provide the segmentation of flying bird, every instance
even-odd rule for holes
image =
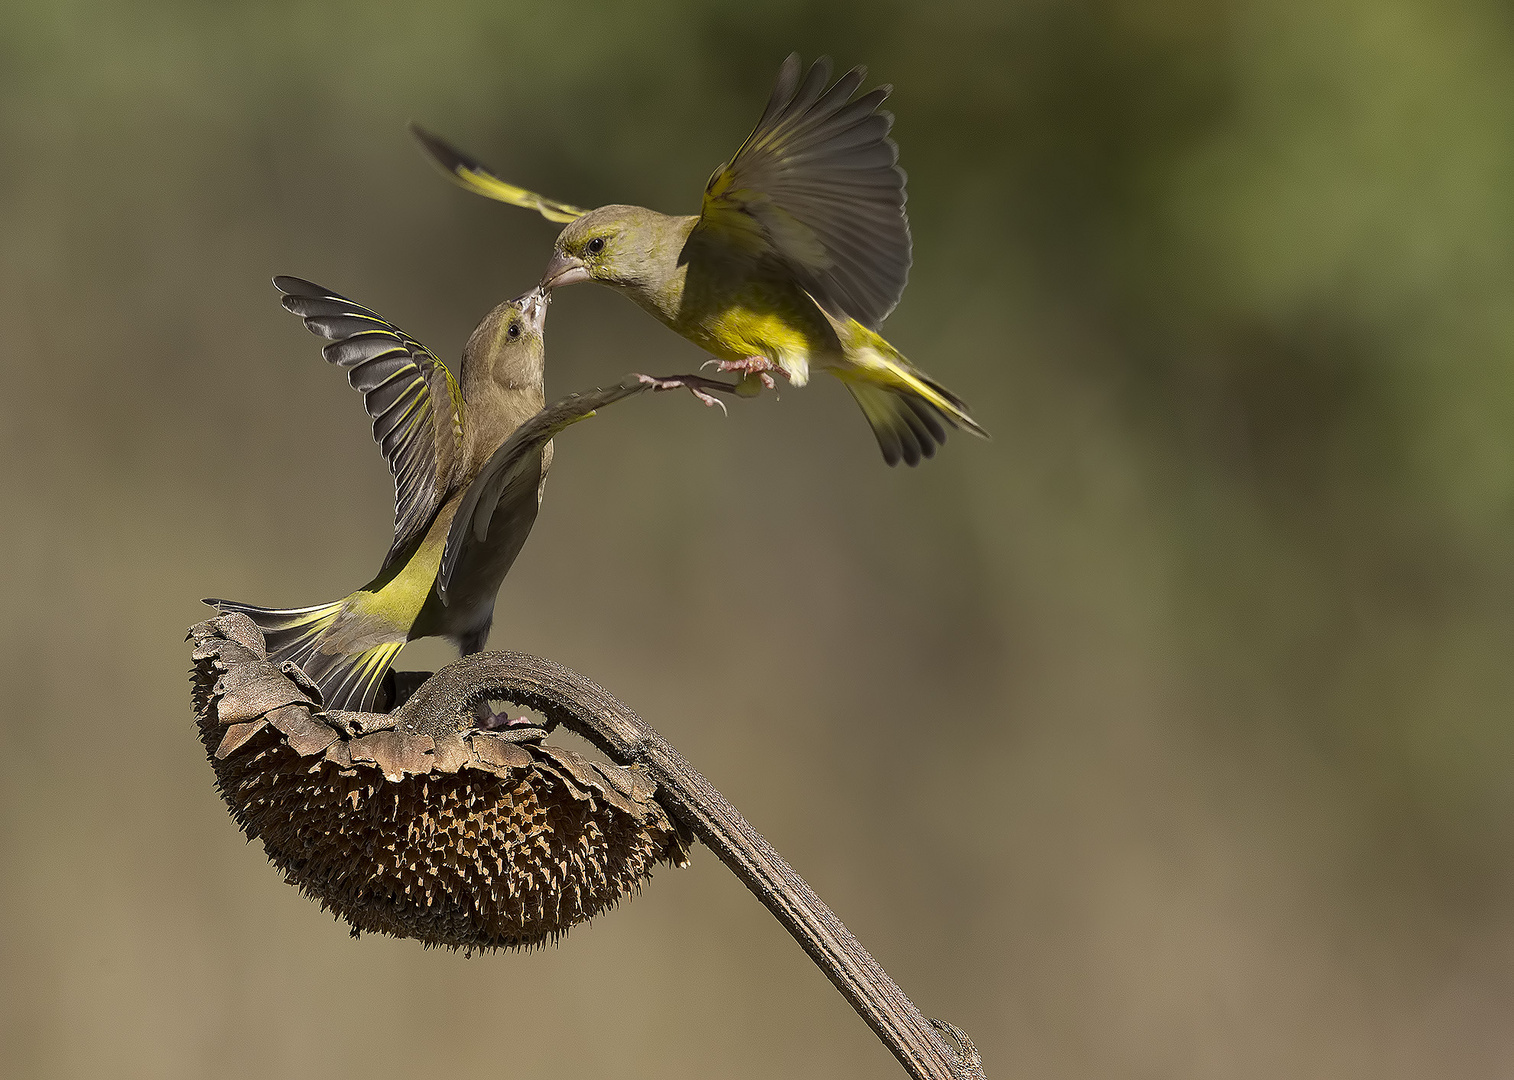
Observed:
[[[911,263],[911,240],[905,210],[905,177],[889,132],[894,118],[878,109],[892,88],[881,86],[853,99],[866,74],[857,67],[830,85],[831,62],[823,57],[804,72],[795,53],[784,61],[767,107],[752,134],[707,183],[698,215],[670,216],[637,206],[609,205],[588,211],[508,184],[481,163],[416,125],[411,128],[427,151],[463,187],[496,200],[535,210],[550,221],[564,223],[541,283],[545,289],[592,280],[616,289],[675,331],[713,355],[721,370],[741,372],[744,393],[774,386],[774,373],[801,387],[815,368],[839,377],[858,402],[889,465],[932,457],[950,425],[987,437],[962,400],[909,362],[878,330],[903,293]]]
[[[348,370],[350,383],[360,391],[395,481],[394,540],[377,575],[362,588],[333,603],[290,609],[264,608],[221,599],[205,600],[220,611],[245,613],[264,632],[270,660],[296,662],[319,687],[326,708],[371,711],[393,659],[407,641],[432,636],[448,638],[465,655],[482,651],[490,633],[498,590],[534,525],[553,455],[552,436],[611,402],[650,389],[689,388],[708,402],[707,390],[730,390],[729,384],[692,377],[660,379],[634,375],[605,390],[569,397],[544,410],[544,323],[549,297],[539,288],[493,309],[470,335],[456,375],[430,350],[373,311],[318,285],[294,277],[277,277],[284,308],[302,317],[309,330],[331,341],[322,350],[326,360]]]

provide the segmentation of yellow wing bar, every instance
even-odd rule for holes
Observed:
[[[427,152],[459,185],[477,194],[512,205],[536,211],[549,221],[560,223],[570,222],[586,213],[584,209],[552,200],[504,181],[479,161],[465,154],[439,137],[412,123],[411,131]]]

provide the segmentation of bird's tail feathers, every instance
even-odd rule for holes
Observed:
[[[861,408],[876,437],[886,463],[892,467],[902,460],[912,467],[923,459],[933,457],[936,449],[945,440],[945,430],[940,418],[941,413],[920,398],[903,391],[876,384],[848,381],[847,386]]]
[[[988,432],[970,415],[966,402],[931,377],[918,370],[880,335],[852,321],[842,322],[822,310],[841,340],[851,365],[832,369],[854,395],[876,436],[886,462],[892,466],[902,460],[912,467],[934,455],[936,448],[945,442],[945,425],[966,430],[987,440]]]
[[[301,665],[320,687],[328,709],[359,711],[373,711],[383,680],[404,642],[384,642],[359,652],[334,654],[317,651]]]
[[[917,466],[922,459],[931,458],[946,438],[946,426],[963,428],[987,439],[987,433],[968,413],[965,403],[928,377],[906,368],[891,368],[889,383],[852,378],[843,380],[861,408],[877,439],[886,463],[892,466],[902,460],[909,466]]]
[[[290,660],[302,666],[314,651],[321,637],[339,615],[346,603],[345,599],[332,603],[300,608],[284,609],[264,608],[232,601],[212,598],[203,602],[225,613],[234,612],[247,616],[263,634],[269,659],[275,662]]]
[[[894,372],[906,387],[942,414],[953,427],[964,429],[981,438],[989,439],[991,435],[969,414],[967,403],[931,377],[910,367]]]
[[[321,651],[320,646],[325,634],[348,604],[346,598],[333,603],[293,609],[271,609],[220,599],[206,599],[206,603],[223,612],[236,612],[248,616],[263,634],[269,659],[277,664],[287,660],[298,664],[320,688],[325,709],[371,711],[383,678],[404,642],[385,642],[355,653]]]

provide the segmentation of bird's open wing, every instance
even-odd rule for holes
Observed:
[[[508,183],[483,164],[435,135],[412,123],[411,131],[427,152],[448,175],[462,187],[489,198],[536,211],[549,221],[566,224],[583,215],[585,210],[553,200]]]
[[[303,279],[281,276],[273,279],[286,309],[302,317],[308,330],[332,341],[321,350],[326,360],[348,370],[351,385],[363,393],[366,410],[373,419],[373,435],[386,457],[395,481],[395,536],[384,567],[428,528],[446,494],[446,487],[461,456],[464,416],[461,391],[450,370],[428,349],[366,307]]]
[[[708,404],[714,400],[705,392],[738,393],[736,385],[692,375],[655,378],[633,373],[611,387],[569,396],[552,403],[518,427],[494,453],[465,492],[451,524],[435,586],[444,603],[448,602],[448,590],[458,565],[470,546],[486,542],[497,508],[516,504],[517,498],[536,497],[539,480],[537,465],[541,448],[558,433],[575,423],[593,416],[599,408],[648,390],[665,391],[683,387],[694,391]]]
[[[891,89],[883,86],[849,101],[865,76],[864,68],[854,68],[826,90],[831,68],[828,58],[817,60],[802,77],[798,53],[785,60],[762,119],[731,161],[716,171],[706,187],[698,229],[715,241],[734,244],[756,255],[777,255],[824,308],[875,330],[896,305],[907,281],[912,244],[905,212],[905,174],[897,165],[897,146],[887,137],[894,118],[878,108]]]

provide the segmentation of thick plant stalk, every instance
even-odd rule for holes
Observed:
[[[981,1058],[963,1031],[923,1016],[831,911],[750,824],[658,733],[598,685],[551,661],[517,653],[482,653],[464,658],[437,673],[393,672],[389,691],[399,707],[385,714],[323,710],[318,688],[295,665],[269,662],[261,633],[247,617],[232,613],[194,626],[193,701],[221,793],[247,836],[260,838],[270,859],[296,884],[353,926],[460,949],[516,947],[554,938],[629,894],[659,860],[683,864],[693,836],[704,841],[782,923],[916,1080],[982,1080]],[[558,724],[586,738],[615,762],[601,765],[541,741]],[[547,718],[547,728],[500,719],[492,703],[502,700],[535,709]]]
[[[773,913],[916,1080],[970,1080],[984,1077],[981,1058],[961,1029],[925,1017],[834,914],[736,809],[656,731],[602,688],[577,673],[545,659],[509,652],[475,654],[448,666],[424,683],[394,714],[402,731],[451,728],[485,699],[502,698],[533,708],[590,741],[620,765],[640,765],[657,785],[662,803],[713,851]]]

